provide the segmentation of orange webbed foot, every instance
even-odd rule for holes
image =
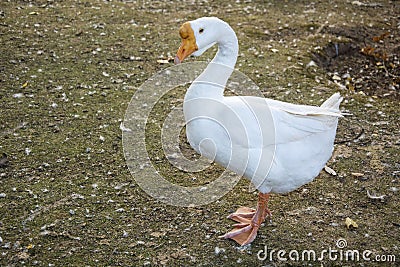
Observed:
[[[227,239],[227,238],[232,239],[242,246],[249,244],[254,241],[257,235],[258,230],[263,221],[264,221],[267,214],[270,215],[270,211],[268,210],[267,205],[269,194],[260,193],[258,202],[257,209],[254,209],[245,207],[241,207],[235,212],[227,217],[239,223],[234,225],[234,229],[220,237]]]

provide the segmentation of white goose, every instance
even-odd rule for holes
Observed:
[[[258,229],[269,212],[267,205],[269,194],[290,192],[311,181],[317,176],[332,154],[338,119],[341,115],[339,108],[342,99],[339,93],[335,93],[319,107],[293,104],[252,96],[224,96],[224,87],[234,68],[238,53],[238,40],[233,30],[226,22],[214,17],[205,17],[182,24],[179,32],[182,39],[182,43],[175,58],[175,63],[180,63],[191,54],[198,56],[215,44],[219,45],[217,54],[201,75],[194,81],[186,93],[183,106],[186,123],[186,132],[189,143],[200,154],[249,179],[259,191],[258,205],[256,209],[242,207],[228,217],[238,222],[232,231],[221,237],[233,239],[241,245],[249,244],[255,239]]]

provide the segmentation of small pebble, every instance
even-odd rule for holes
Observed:
[[[17,93],[12,96],[15,98],[20,98],[24,97],[24,94],[22,93]]]
[[[215,247],[215,254],[218,255],[225,252],[225,249],[217,247]]]
[[[123,238],[125,238],[129,236],[128,232],[124,231],[123,232],[123,236],[122,234]]]

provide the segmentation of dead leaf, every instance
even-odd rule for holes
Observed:
[[[365,54],[366,55],[373,55],[374,53],[375,48],[374,48],[370,46],[367,46],[361,49],[361,53]]]
[[[363,173],[353,172],[352,171],[351,175],[357,177],[361,177],[365,175]]]
[[[157,60],[157,63],[162,64],[168,64],[169,62],[169,60],[164,59],[161,59]]]
[[[157,238],[165,235],[165,233],[161,232],[153,232],[149,234],[154,237],[158,237]]]
[[[345,219],[345,223],[348,229],[350,229],[350,227],[357,228],[358,228],[358,224],[354,221],[348,217]]]
[[[110,244],[109,240],[103,239],[99,241],[100,246],[101,245],[104,245],[109,246]]]
[[[30,256],[29,253],[25,252],[19,252],[21,253],[17,253],[16,256],[17,259],[23,261],[24,259],[24,261],[29,259]]]
[[[328,174],[332,174],[330,175],[336,176],[337,174],[333,169],[327,166],[325,166],[324,169]]]
[[[381,36],[376,36],[372,38],[374,42],[378,42],[384,39],[391,34],[389,33],[391,32],[386,32],[380,35]]]
[[[166,64],[174,62],[174,57],[168,56],[170,57],[158,59],[157,62],[157,63],[162,64]]]
[[[373,194],[370,194],[369,190],[367,190],[367,196],[371,199],[379,199],[383,200],[386,196],[387,195],[382,195],[378,196],[375,194],[371,195]]]
[[[137,246],[139,244],[135,242],[132,243],[128,245],[129,248],[133,248]]]

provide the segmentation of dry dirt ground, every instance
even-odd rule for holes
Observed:
[[[274,266],[291,265],[330,266],[398,266],[400,261],[399,176],[399,97],[400,1],[365,0],[355,1],[193,1],[186,2],[158,1],[43,0],[34,1],[2,0],[0,4],[0,236],[0,266]],[[147,195],[137,184],[128,169],[124,157],[120,126],[129,103],[137,88],[157,72],[173,65],[168,59],[174,55],[180,43],[177,31],[182,22],[206,15],[218,16],[231,24],[239,37],[240,51],[237,68],[258,84],[266,97],[297,103],[317,105],[334,92],[340,92],[345,98],[341,110],[352,114],[340,120],[334,155],[328,165],[337,175],[324,171],[311,183],[287,195],[272,195],[270,205],[273,215],[262,227],[256,240],[249,246],[241,248],[231,241],[221,240],[217,237],[229,230],[233,224],[225,217],[241,205],[254,206],[257,198],[256,193],[248,193],[248,182],[242,180],[233,190],[217,201],[201,207],[185,208],[166,205]],[[164,175],[184,184],[213,180],[222,170],[214,165],[202,173],[188,175],[168,164],[160,146],[160,127],[169,109],[183,98],[184,90],[175,90],[154,108],[146,129],[146,142],[151,161]],[[359,259],[345,256],[346,250],[359,251]],[[216,51],[212,49],[201,58],[188,60],[209,60]],[[305,255],[311,250],[316,252],[316,260]],[[358,225],[346,227],[346,217]],[[181,148],[190,154],[188,146],[183,143]]]

